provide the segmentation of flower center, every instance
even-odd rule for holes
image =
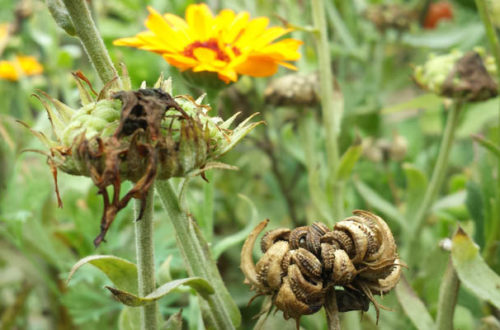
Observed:
[[[188,57],[195,58],[194,54],[194,50],[198,48],[206,48],[211,50],[216,53],[216,59],[226,62],[230,62],[230,57],[224,50],[220,49],[217,40],[213,38],[206,41],[196,41],[192,43],[185,47],[183,54]],[[237,56],[241,54],[241,51],[237,47],[233,46],[232,49],[233,53]]]

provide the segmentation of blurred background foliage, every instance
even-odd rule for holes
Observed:
[[[37,129],[47,131],[50,124],[40,103],[32,95],[38,88],[74,107],[78,107],[78,93],[70,71],[81,70],[99,88],[99,81],[77,39],[69,36],[56,26],[44,2],[35,0],[0,0],[0,23],[15,24],[16,28],[1,55],[2,61],[20,53],[35,56],[44,67],[43,75],[23,77],[17,81],[0,80],[0,312],[3,329],[117,329],[121,306],[102,288],[108,283],[104,276],[91,267],[76,274],[69,286],[66,282],[67,274],[77,259],[93,254],[112,254],[134,261],[132,218],[131,206],[121,212],[107,235],[108,241],[96,250],[91,243],[98,232],[102,206],[96,189],[88,178],[58,174],[64,208],[57,208],[51,173],[43,156],[22,150],[40,148],[39,142],[15,120],[22,120]],[[345,210],[372,209],[387,220],[399,244],[404,246],[405,217],[422,195],[436,158],[446,112],[441,98],[418,90],[411,78],[413,65],[423,62],[430,52],[446,52],[453,48],[469,50],[476,46],[486,46],[484,30],[472,0],[449,1],[453,19],[439,21],[435,28],[424,28],[414,19],[405,30],[379,30],[362,14],[372,5],[386,3],[421,8],[423,1],[371,0],[329,0],[327,8],[334,70],[345,101],[340,142],[342,153],[353,145],[362,147],[362,155],[345,182]],[[246,306],[252,295],[238,267],[241,241],[258,220],[271,218],[271,227],[294,227],[326,219],[329,206],[312,194],[307,169],[311,170],[311,155],[324,163],[324,141],[318,104],[274,106],[264,97],[268,81],[290,73],[283,69],[275,77],[266,79],[243,77],[209,102],[224,119],[240,110],[246,116],[257,111],[266,122],[222,161],[239,167],[239,171],[217,171],[212,174],[215,183],[213,212],[214,235],[211,241],[224,280],[242,312],[244,328],[252,328],[262,300]],[[449,254],[439,248],[439,241],[450,236],[460,223],[482,249],[490,239],[497,241],[485,256],[492,269],[499,272],[498,235],[489,231],[498,217],[494,212],[496,159],[472,141],[471,134],[496,137],[499,99],[466,106],[451,155],[446,181],[421,236],[421,246],[406,272],[414,290],[435,317],[440,282]],[[110,0],[89,1],[94,17],[114,62],[125,62],[135,87],[145,80],[151,86],[162,72],[173,79],[174,93],[198,96],[203,91],[188,86],[178,72],[156,54],[111,45],[114,39],[133,35],[142,30],[148,4],[160,12],[170,12],[182,16],[186,7],[195,1],[181,0]],[[310,26],[310,8],[307,1],[213,0],[207,2],[214,12],[227,8],[270,17],[273,25],[279,25],[282,18],[297,26]],[[155,215],[157,269],[162,279],[183,278],[186,274],[166,215],[158,205]],[[461,287],[455,318],[456,329],[492,328],[496,323],[485,317],[499,312]],[[182,309],[187,329],[201,328],[198,305],[188,291],[179,290],[160,301],[162,315],[169,316]],[[198,177],[191,180],[186,201],[194,218],[203,226],[209,206],[205,205],[206,183]],[[379,327],[385,329],[411,329],[410,324],[392,292],[383,298],[383,304],[393,308],[395,312],[382,312]],[[312,38],[309,32],[297,30],[291,36],[305,41],[298,67],[301,74],[314,75],[317,61]],[[373,307],[361,320],[357,312],[344,314],[346,328],[376,329]],[[302,326],[307,329],[325,329],[324,316],[322,312],[302,319]],[[267,323],[268,328],[284,327],[280,312]],[[294,329],[294,322],[287,322],[287,326]]]

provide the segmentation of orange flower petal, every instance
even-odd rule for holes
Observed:
[[[268,59],[264,57],[259,57],[249,56],[247,60],[236,67],[235,69],[237,73],[251,76],[256,77],[265,77],[270,76],[276,73],[278,69],[278,65],[277,62]]]
[[[196,4],[194,5],[189,5],[186,11],[186,20],[191,30],[191,37],[196,40],[205,41],[210,38],[210,33],[212,29],[214,19],[212,14],[210,10],[206,4]]]
[[[165,19],[156,11],[152,7],[148,6],[148,10],[150,14],[145,22],[145,26],[152,32],[156,35],[159,40],[160,40],[169,48],[176,51],[181,51],[190,41],[183,35],[172,29]]]
[[[237,14],[233,20],[232,24],[228,26],[221,37],[225,43],[229,44],[233,44],[235,41],[241,34],[243,30],[248,24],[250,16],[249,12],[242,12]]]

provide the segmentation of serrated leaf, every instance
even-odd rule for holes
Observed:
[[[428,183],[427,177],[425,175],[422,171],[410,164],[404,164],[403,167],[405,174],[407,186],[406,187],[406,209],[405,213],[408,219],[417,212],[422,202]]]
[[[116,287],[129,292],[136,293],[137,291],[137,270],[136,265],[124,259],[110,255],[96,255],[92,256],[89,256],[78,261],[72,268],[68,277],[67,282],[69,282],[76,271],[85,264],[90,264],[102,271],[111,281]]]
[[[197,277],[193,277],[189,278],[181,279],[169,282],[161,286],[145,297],[140,297],[127,291],[121,290],[107,286],[106,287],[114,296],[117,299],[125,305],[134,307],[143,306],[160,299],[175,289],[182,285],[188,285],[198,292],[201,296],[205,298],[209,295],[214,293],[214,290],[210,284],[204,279]]]
[[[382,213],[386,216],[400,225],[403,229],[407,227],[403,216],[399,210],[381,196],[375,191],[371,188],[359,180],[355,180],[355,185],[356,189],[365,201],[374,209]]]
[[[395,289],[397,298],[399,302],[405,313],[412,322],[415,327],[419,330],[426,330],[434,328],[434,322],[432,318],[424,304],[419,298],[415,291],[412,288],[404,276],[403,276],[398,284]]]
[[[360,143],[350,146],[342,156],[340,160],[339,166],[337,170],[336,176],[338,180],[344,180],[348,179],[355,165],[362,153],[363,149]]]
[[[500,278],[485,262],[479,253],[479,248],[461,228],[459,227],[452,240],[452,258],[455,269],[459,278],[463,285],[478,297],[489,302],[497,308],[500,308]]]

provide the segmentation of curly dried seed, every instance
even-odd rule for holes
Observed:
[[[290,287],[295,295],[297,299],[309,305],[321,305],[324,301],[324,292],[323,287],[321,281],[315,282],[311,281],[304,276],[300,269],[297,265],[291,265],[289,268],[289,273],[288,277],[290,282]]]
[[[276,241],[281,240],[288,241],[291,230],[286,228],[279,228],[272,230],[265,233],[261,240],[261,249],[264,254]]]
[[[303,248],[298,248],[291,258],[298,266],[303,274],[314,280],[319,280],[321,277],[322,269],[322,265],[315,255]]]
[[[334,254],[335,249],[331,244],[325,243],[321,243],[321,258],[323,266],[325,272],[330,272],[333,270],[334,264],[335,255]]]
[[[318,233],[321,237],[322,236],[328,232],[330,232],[330,229],[324,224],[320,222],[315,222],[310,226],[310,230],[311,230]]]
[[[368,241],[366,236],[361,228],[361,224],[351,221],[341,221],[335,225],[334,230],[341,230],[349,233],[351,237],[355,247],[355,255],[353,256],[350,255],[353,263],[356,264],[363,260],[367,250],[368,245]]]
[[[306,226],[301,226],[291,231],[289,239],[291,249],[297,249],[300,247],[306,248],[306,236],[308,232],[308,227]]]
[[[261,284],[264,290],[269,289],[277,289],[281,284],[282,279],[281,275],[282,273],[281,264],[282,260],[285,255],[289,250],[289,246],[288,242],[282,241],[278,241],[268,249],[258,262],[256,266],[257,277]]]
[[[350,283],[357,273],[356,269],[345,251],[339,249],[334,252],[335,257],[334,262],[333,272],[331,277],[333,281],[333,284],[338,285],[345,285]]]
[[[316,312],[310,308],[307,304],[299,300],[295,295],[290,286],[289,275],[283,279],[283,283],[278,292],[274,301],[275,306],[280,310],[283,311],[284,318],[287,319],[291,318],[298,319],[303,315],[307,315]]]
[[[314,231],[310,231],[307,233],[306,238],[306,243],[307,249],[316,255],[319,255],[321,251],[320,252],[321,243],[320,241],[321,235]]]

